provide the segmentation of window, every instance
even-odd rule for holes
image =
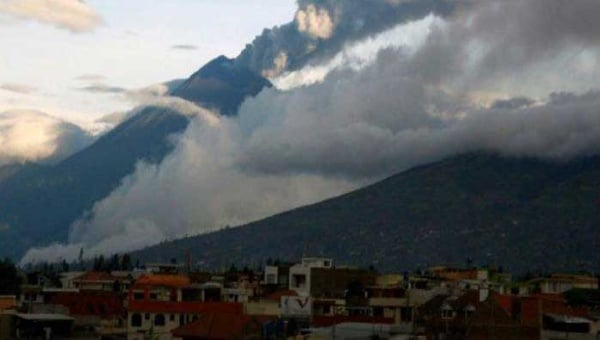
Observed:
[[[133,299],[136,300],[143,300],[144,298],[144,293],[138,292],[139,293],[134,293],[133,295]]]
[[[373,316],[378,317],[383,317],[384,315],[384,311],[383,307],[374,307],[373,310]]]
[[[92,315],[97,314],[95,311],[94,305],[90,302],[88,302],[86,306],[87,308],[88,314]]]
[[[150,314],[149,313],[145,313],[144,319],[147,320],[151,319],[150,318]]]
[[[157,314],[154,319],[154,325],[157,326],[164,326],[165,324],[165,316],[162,314]]]
[[[266,277],[266,283],[269,284],[275,284],[276,282],[275,278],[275,274],[267,274]]]
[[[446,304],[444,304],[441,308],[441,317],[444,319],[450,319],[454,317],[454,313],[452,308],[450,305]]]
[[[406,322],[411,322],[412,320],[412,308],[410,307],[401,307],[400,312],[401,317],[401,321]]]
[[[174,314],[170,314],[169,320],[172,322],[175,321],[175,315]]]
[[[150,293],[150,300],[158,300],[158,297],[157,293]]]
[[[140,314],[138,313],[133,313],[131,317],[131,326],[134,327],[141,327],[142,323],[142,319]]]
[[[304,275],[294,274],[292,277],[292,286],[295,288],[304,288],[306,284],[306,276]]]

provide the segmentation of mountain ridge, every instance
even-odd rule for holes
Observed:
[[[210,109],[215,109],[224,115],[228,116],[235,115],[239,107],[248,96],[256,96],[262,89],[272,87],[272,84],[266,79],[247,68],[240,66],[234,64],[234,59],[230,59],[224,56],[219,56],[206,64],[170,93],[173,95],[206,107]]]
[[[45,246],[57,242],[66,242],[71,224],[91,210],[94,204],[107,196],[120,185],[123,178],[133,173],[136,163],[142,161],[158,165],[173,149],[175,144],[169,137],[182,132],[186,129],[191,118],[174,110],[156,106],[147,106],[100,137],[93,143],[55,164],[0,169],[0,226],[0,257],[7,256],[17,259],[29,248]],[[177,80],[167,83],[171,90],[170,95],[193,101],[198,104],[207,105],[229,115],[234,115],[245,97],[257,95],[264,87],[271,87],[270,82],[246,69],[232,66],[232,60],[222,56],[209,62],[185,81]],[[205,85],[217,81],[217,90]]]
[[[593,227],[600,222],[600,213],[596,208],[600,200],[600,157],[581,158],[570,162],[547,161],[530,158],[514,158],[482,153],[453,156],[444,160],[410,169],[358,190],[324,201],[295,209],[241,226],[164,243],[132,253],[133,257],[145,261],[167,261],[172,258],[182,259],[189,250],[198,263],[211,268],[228,267],[231,263],[255,265],[269,258],[296,259],[304,255],[330,256],[342,263],[375,267],[385,270],[409,270],[435,264],[464,264],[468,258],[482,265],[498,265],[518,273],[530,270],[542,271],[587,269],[600,270],[600,255],[593,251],[600,245],[600,230]]]
[[[3,255],[19,258],[25,250],[33,246],[40,246],[53,242],[66,242],[70,224],[85,211],[91,209],[94,203],[107,195],[118,186],[122,178],[133,172],[136,163],[141,160],[151,163],[160,162],[174,147],[166,138],[170,135],[181,131],[187,126],[189,119],[183,115],[156,108],[147,108],[99,138],[96,142],[55,165],[28,167],[20,170],[0,183],[0,223],[9,227],[0,230],[0,248]],[[142,126],[137,125],[143,120],[147,122]]]

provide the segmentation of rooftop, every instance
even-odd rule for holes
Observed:
[[[146,287],[151,286],[158,286],[179,288],[189,286],[191,283],[189,277],[181,275],[163,274],[146,274],[139,277],[135,283],[134,288]]]

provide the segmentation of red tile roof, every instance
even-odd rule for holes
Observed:
[[[134,288],[153,287],[159,286],[179,288],[189,286],[191,283],[189,277],[181,275],[157,274],[144,274],[137,279],[134,285]]]
[[[179,302],[157,301],[130,301],[128,307],[128,311],[133,311],[153,313],[165,313],[188,314],[197,314],[217,312],[221,313],[242,314],[243,310],[243,306],[241,303],[225,302]]]
[[[502,308],[508,315],[511,315],[512,313],[514,301],[516,297],[515,296],[492,293],[493,294],[492,296]]]
[[[201,315],[199,320],[175,329],[171,333],[176,337],[184,338],[221,339],[242,338],[245,334],[260,332],[262,328],[262,324],[267,321],[276,319],[275,317],[263,316],[253,316],[230,313],[222,313],[214,312]]]
[[[0,311],[6,310],[8,309],[12,309],[16,307],[16,297],[14,296],[0,296]]]
[[[52,295],[48,303],[62,305],[68,308],[71,315],[90,315],[99,316],[102,318],[110,318],[114,316],[125,315],[125,309],[123,305],[123,299],[121,295],[117,293],[107,292],[63,292]]]
[[[278,290],[266,296],[265,299],[279,302],[283,296],[296,296],[298,295],[296,291],[290,290]]]
[[[104,282],[112,282],[122,280],[122,278],[117,277],[105,272],[87,272],[73,279],[73,281],[83,281]]]
[[[569,306],[563,296],[558,294],[540,294],[528,296],[513,296],[498,294],[494,294],[493,296],[500,306],[511,316],[514,310],[519,310],[521,321],[523,325],[532,326],[538,325],[541,319],[540,313],[548,313],[572,316],[584,317],[589,314],[587,308],[582,308]],[[519,308],[513,308],[518,304],[520,304]]]
[[[352,316],[337,315],[333,316],[313,316],[313,324],[317,327],[328,327],[337,324],[347,322],[359,323],[378,324],[393,324],[395,319],[391,318],[370,316]]]

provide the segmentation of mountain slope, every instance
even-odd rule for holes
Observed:
[[[46,245],[52,242],[66,241],[69,225],[85,211],[92,207],[93,203],[107,195],[118,186],[122,178],[133,172],[136,163],[140,160],[155,163],[159,162],[174,147],[167,137],[172,134],[183,131],[187,125],[189,118],[183,115],[160,108],[148,107],[100,138],[92,145],[54,166],[43,166],[25,168],[0,182],[0,224],[6,226],[0,230],[0,255],[19,258],[25,250],[32,246]]]
[[[562,164],[531,159],[511,158],[481,154],[468,154],[410,170],[364,188],[333,199],[277,215],[248,225],[166,243],[137,252],[132,255],[142,260],[182,259],[189,249],[194,259],[212,267],[228,266],[231,262],[255,264],[269,258],[295,259],[303,255],[322,255],[334,257],[338,262],[361,265],[374,265],[380,269],[401,270],[442,263],[464,264],[468,257],[480,264],[497,264],[514,271],[576,269],[582,266],[588,269],[600,270],[600,209],[600,157],[588,158]]]
[[[10,164],[2,166],[0,166],[0,183],[6,180],[25,168],[34,164],[32,163],[28,163],[24,164],[18,163],[16,164]]]
[[[229,59],[224,56],[221,56],[211,61],[204,66],[173,91],[172,95],[180,97],[206,107],[218,110],[222,115],[234,115],[245,98],[249,96],[256,96],[263,88],[272,86],[268,80],[243,67],[234,65],[234,59]]]
[[[43,246],[55,242],[66,242],[69,226],[95,203],[105,197],[117,187],[125,176],[133,173],[136,163],[141,160],[152,163],[159,163],[174,147],[168,136],[184,131],[188,124],[189,117],[168,109],[157,107],[147,107],[134,116],[126,120],[88,147],[53,166],[28,166],[21,169],[0,168],[0,257],[7,256],[18,259],[32,246]],[[264,87],[271,87],[269,81],[241,67],[233,67],[232,60],[220,56],[207,64],[185,81],[178,80],[167,83],[173,95],[220,110],[223,114],[234,115],[245,97],[257,95]]]

